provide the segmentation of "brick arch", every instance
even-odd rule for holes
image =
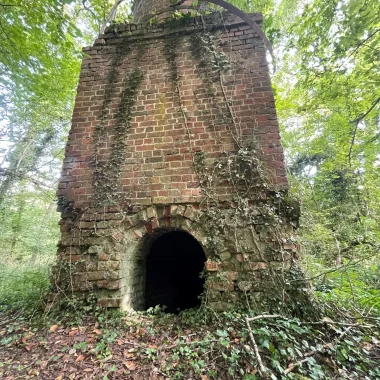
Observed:
[[[118,240],[122,240],[126,248],[122,259],[122,263],[120,271],[121,297],[121,307],[125,310],[142,310],[144,307],[145,263],[147,256],[154,241],[159,237],[168,232],[175,231],[181,231],[186,232],[197,240],[204,252],[207,259],[211,257],[211,253],[207,246],[207,237],[205,231],[200,223],[203,213],[192,206],[173,205],[163,207],[151,206],[130,217],[126,218],[113,236]]]

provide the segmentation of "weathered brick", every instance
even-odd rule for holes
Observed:
[[[220,265],[216,262],[211,261],[207,261],[206,264],[206,270],[210,272],[217,271],[218,271],[218,266]]]
[[[121,303],[121,299],[119,298],[104,298],[99,300],[98,301],[98,306],[102,307],[115,308],[119,307]]]
[[[222,291],[234,291],[234,283],[231,281],[209,281],[208,284],[209,288],[213,290]]]

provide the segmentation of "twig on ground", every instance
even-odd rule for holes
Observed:
[[[343,338],[348,332],[352,327],[353,326],[351,326],[346,329],[332,342],[328,343],[324,345],[319,349],[314,350],[304,354],[304,359],[301,360],[295,363],[289,365],[287,369],[284,372],[285,376],[286,375],[291,372],[295,369],[300,366],[304,363],[308,361],[308,358],[315,355],[315,354],[324,352],[326,349],[331,348]]]
[[[376,327],[375,325],[371,325],[367,324],[365,325],[358,323],[351,323],[341,322],[337,322],[330,320],[326,320],[328,319],[320,321],[314,322],[302,322],[302,324],[314,325],[318,325],[331,324],[341,326],[352,327],[371,328]]]
[[[253,347],[259,366],[260,371],[263,377],[266,377],[267,371],[267,370],[263,363],[259,352],[258,347],[254,338],[252,330],[249,324],[249,320],[246,316],[245,320],[247,328],[248,328],[249,336],[251,340]]]
[[[24,308],[22,308],[17,314],[16,312],[16,316],[13,317],[13,318],[5,320],[0,323],[0,327],[4,325],[8,325],[9,323],[14,321],[18,319],[20,317],[24,310]]]
[[[266,318],[281,318],[286,319],[285,317],[277,314],[272,315],[268,314],[264,314],[249,318],[247,318],[245,319],[249,321],[247,322],[250,322],[261,319]]]

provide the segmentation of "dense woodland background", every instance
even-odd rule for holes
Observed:
[[[377,0],[234,0],[233,4],[247,11],[261,11],[265,17],[264,29],[273,44],[276,58],[276,70],[272,76],[292,192],[302,203],[300,238],[302,249],[301,261],[307,278],[312,278],[313,297],[328,308],[341,307],[366,314],[380,314],[380,114],[380,8]],[[114,5],[114,0],[3,0],[0,5],[0,241],[2,264],[0,268],[0,309],[7,310],[31,306],[49,286],[48,276],[50,264],[54,261],[59,233],[55,193],[75,96],[82,54],[81,47],[92,44]],[[130,3],[120,2],[115,22],[131,20]]]

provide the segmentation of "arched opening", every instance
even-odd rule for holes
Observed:
[[[173,231],[164,234],[157,238],[153,243],[148,254],[146,264],[145,305],[146,309],[157,305],[166,306],[165,312],[176,313],[183,310],[199,306],[201,302],[199,296],[203,293],[204,279],[199,276],[204,267],[206,258],[202,248],[198,241],[189,234],[182,231]]]

